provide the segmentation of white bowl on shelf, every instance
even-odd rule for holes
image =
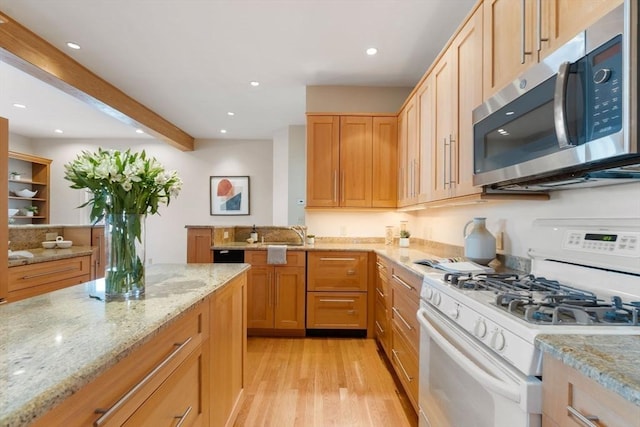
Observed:
[[[57,247],[62,249],[71,247],[72,245],[72,241],[60,240],[59,240],[55,242]]]
[[[43,241],[42,243],[42,247],[45,249],[53,249],[56,247],[57,243],[56,241]]]
[[[9,208],[8,211],[8,216],[11,217],[15,215],[19,212],[19,209],[15,209]]]
[[[24,188],[26,189],[23,189],[15,191],[15,194],[20,197],[29,198],[33,198],[37,193],[37,191],[32,191],[28,189]]]

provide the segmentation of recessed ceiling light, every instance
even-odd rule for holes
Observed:
[[[13,106],[17,108],[25,109],[26,107],[26,105],[17,103],[14,103]]]
[[[250,84],[251,86],[256,87],[260,85],[261,84],[257,81],[251,81]]]
[[[509,111],[504,114],[508,116],[515,114],[514,113],[513,111]]]
[[[60,134],[64,133],[63,132],[63,130],[59,129],[55,129],[54,132]]]
[[[221,128],[220,133],[225,134],[227,133],[227,130],[226,129],[222,129]]]
[[[378,51],[377,48],[373,47],[371,47],[366,50],[366,54],[370,56],[376,55]]]
[[[230,111],[226,113],[228,114],[226,115],[230,116],[234,116],[235,114],[235,113]]]
[[[136,130],[135,132],[139,134],[144,134],[144,131],[141,129],[136,129]]]
[[[76,43],[72,42],[67,42],[66,44],[69,48],[73,49],[78,50],[82,47]]]

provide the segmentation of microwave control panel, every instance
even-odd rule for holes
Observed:
[[[622,83],[623,74],[622,61],[622,37],[619,35],[590,53],[587,58],[586,74],[584,78],[584,83],[587,89],[588,98],[586,124],[587,122],[587,140],[594,140],[620,131],[622,127],[622,102],[623,98]]]

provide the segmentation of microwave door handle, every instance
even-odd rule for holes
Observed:
[[[569,62],[563,62],[559,67],[555,86],[554,97],[554,124],[559,148],[563,149],[573,145],[569,139],[569,133],[567,124],[566,103],[566,96],[568,83],[570,64]]]
[[[421,308],[418,310],[417,317],[420,325],[425,328],[430,338],[437,342],[440,347],[445,350],[450,357],[465,371],[471,376],[490,390],[514,402],[520,402],[521,396],[517,385],[510,385],[494,377],[486,372],[473,361],[466,356],[445,338],[431,323],[427,318],[428,314],[427,309]]]

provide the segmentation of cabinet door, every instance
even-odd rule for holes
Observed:
[[[189,228],[187,231],[187,263],[213,263],[212,240],[212,228]]]
[[[541,25],[542,38],[547,40],[542,42],[541,59],[558,48],[599,19],[601,17],[612,10],[617,6],[623,3],[623,0],[554,0],[552,1],[541,1],[541,9],[543,18]]]
[[[372,148],[373,128],[372,117],[342,116],[340,122],[340,206],[347,207],[371,207],[372,197]]]
[[[105,234],[104,227],[95,227],[91,229],[91,245],[97,248],[94,261],[95,273],[95,278],[102,278],[105,276],[106,260]]]
[[[248,276],[248,281],[247,298],[248,302],[247,313],[247,328],[274,328],[274,314],[273,309],[274,303],[273,284],[274,266],[257,266],[253,265],[249,271]]]
[[[400,207],[408,206],[409,202],[408,155],[408,141],[406,123],[407,125],[406,114],[406,108],[403,108],[398,115],[398,164],[397,168],[398,200],[397,205]]]
[[[435,188],[433,171],[435,159],[434,154],[436,139],[436,124],[435,93],[432,74],[430,74],[420,85],[416,93],[416,100],[418,108],[418,129],[419,157],[420,168],[419,177],[419,190],[418,202],[422,203],[433,200],[433,192]]]
[[[473,187],[473,120],[472,115],[473,109],[482,103],[482,73],[477,71],[477,64],[482,64],[482,8],[478,8],[474,14],[457,35],[450,48],[455,76],[452,88],[454,102],[452,119],[457,133],[455,140],[451,142],[451,170],[453,178],[451,184],[456,197],[468,195],[481,192],[482,187]]]
[[[451,194],[452,168],[452,152],[451,141],[455,139],[453,120],[454,109],[453,84],[454,66],[450,50],[440,60],[433,70],[433,74],[435,93],[435,118],[436,136],[433,150],[434,163],[432,164],[433,200],[448,198]]]
[[[275,270],[274,294],[275,298],[274,307],[274,327],[277,329],[305,329],[305,267],[299,267],[277,266]]]
[[[338,116],[308,116],[307,121],[307,207],[335,207],[339,205],[339,196],[338,192],[340,159],[340,121]]]
[[[484,82],[484,97],[488,98],[513,80],[527,68],[538,60],[532,53],[534,48],[533,31],[535,24],[534,13],[537,13],[535,0],[485,0],[483,4],[484,22],[484,58],[483,62]]]
[[[417,203],[417,198],[420,191],[419,186],[419,154],[420,152],[418,134],[418,114],[416,102],[416,98],[412,97],[406,106],[406,118],[407,152],[408,184],[408,205],[412,205]]]
[[[396,207],[397,199],[397,117],[373,117],[372,178],[372,207]]]

